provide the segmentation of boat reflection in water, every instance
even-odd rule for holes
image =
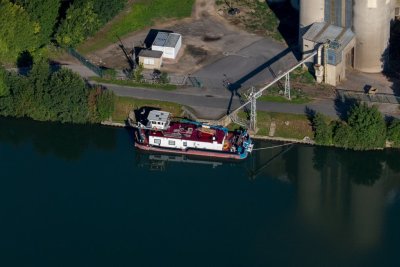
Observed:
[[[136,162],[137,166],[143,168],[147,168],[152,171],[165,171],[170,163],[183,163],[208,166],[214,169],[221,166],[225,164],[233,164],[232,162],[226,161],[216,161],[212,158],[206,159],[203,157],[192,157],[184,155],[158,154],[160,153],[149,153],[138,151],[135,163]]]

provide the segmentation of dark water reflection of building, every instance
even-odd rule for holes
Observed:
[[[395,151],[357,152],[302,146],[298,146],[292,153],[286,156],[285,160],[289,174],[289,179],[296,185],[298,215],[310,231],[336,242],[330,242],[344,249],[351,248],[362,252],[379,244],[382,237],[385,209],[393,196],[397,193],[400,187],[400,180],[398,167],[400,163]]]

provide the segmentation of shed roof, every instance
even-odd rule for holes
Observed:
[[[181,37],[181,35],[176,33],[170,33],[164,45],[166,47],[175,47],[177,43]]]
[[[150,50],[141,50],[138,56],[140,57],[157,58],[161,58],[163,53],[162,51]]]
[[[169,33],[167,32],[158,32],[156,37],[153,43],[153,45],[158,46],[164,46],[164,43],[165,45],[167,38],[168,40]]]
[[[333,25],[328,24],[324,22],[319,22],[313,24],[310,29],[309,29],[302,38],[317,43],[324,43],[328,41],[336,41],[340,47],[345,47],[354,37],[354,33],[349,29],[344,28]]]
[[[158,33],[152,45],[156,46],[169,47],[175,47],[181,37],[181,35],[177,33],[159,32]]]

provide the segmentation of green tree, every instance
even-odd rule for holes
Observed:
[[[31,20],[37,23],[38,37],[38,41],[40,46],[47,45],[50,41],[50,39],[54,32],[58,16],[59,16],[60,0],[17,0],[16,2],[23,6],[31,17]]]
[[[94,2],[93,9],[96,14],[98,14],[101,24],[104,24],[114,17],[119,11],[123,9],[127,1],[128,0],[112,0],[114,1],[106,0],[95,0]],[[75,0],[74,4],[83,6],[86,2],[86,0]]]
[[[88,89],[81,77],[68,69],[62,69],[52,74],[50,81],[50,93],[49,97],[53,100],[47,106],[51,112],[50,120],[65,122],[80,123],[85,123],[88,119],[88,107],[87,103]]]
[[[374,106],[370,108],[365,104],[359,104],[354,106],[350,112],[348,119],[348,124],[352,129],[354,136],[354,149],[359,150],[371,149],[384,147],[386,139],[386,125],[383,117],[376,107]]]
[[[72,5],[68,8],[65,19],[62,21],[57,33],[56,38],[57,42],[62,46],[67,47],[74,47],[85,40],[89,36],[95,32],[100,26],[98,15],[94,12],[93,7],[93,2],[89,1],[82,6],[83,7]]]
[[[168,74],[169,73],[163,72],[162,72],[160,76],[159,81],[161,84],[166,84],[170,82],[170,80]]]
[[[34,104],[33,102],[34,107],[29,113],[30,117],[36,120],[40,120],[44,121],[49,120],[55,120],[54,115],[52,115],[51,110],[52,102],[54,101],[53,96],[51,93],[50,81],[51,73],[49,65],[46,59],[42,58],[35,61],[31,70],[28,76],[29,83],[32,87],[34,92],[33,94]]]
[[[143,64],[139,63],[141,64],[137,65],[136,69],[134,70],[133,77],[136,82],[141,82],[143,80],[143,76],[142,74],[144,69]]]
[[[332,127],[327,123],[325,118],[324,117],[321,113],[317,113],[313,119],[312,123],[313,123],[315,141],[317,144],[326,145],[331,145],[332,143]]]
[[[389,141],[393,142],[395,146],[400,146],[400,120],[393,120],[388,127],[388,132],[387,136]]]
[[[37,35],[40,30],[39,24],[32,21],[26,11],[22,7],[7,0],[0,0],[0,50],[0,61],[15,61],[20,53],[24,51],[34,52],[38,46]]]
[[[5,96],[9,94],[9,90],[8,86],[6,82],[6,78],[7,74],[5,70],[4,69],[0,67],[0,97],[1,97]]]
[[[339,147],[342,147],[346,149],[349,148],[353,148],[354,144],[354,137],[352,128],[347,125],[346,123],[342,122],[337,122],[335,126],[333,128],[333,144]]]

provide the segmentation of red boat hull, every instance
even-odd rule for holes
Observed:
[[[240,160],[244,159],[241,155],[237,154],[219,152],[207,151],[191,149],[183,150],[177,150],[151,146],[146,145],[135,142],[135,147],[136,147],[141,150],[147,151],[151,151],[163,153],[167,153],[185,155],[197,156],[206,157],[218,158],[227,159],[231,159]]]

